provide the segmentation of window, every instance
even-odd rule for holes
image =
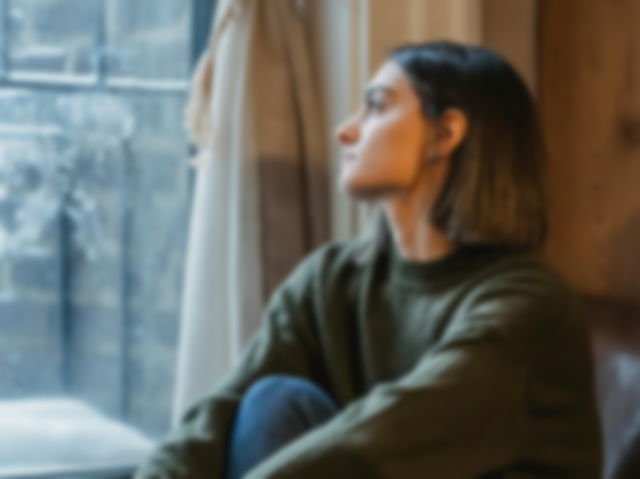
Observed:
[[[109,464],[109,457],[88,453],[85,463],[72,463],[80,456],[67,451],[47,451],[47,437],[70,438],[72,426],[81,429],[93,424],[127,436],[138,451],[166,433],[169,424],[190,192],[189,152],[183,126],[183,113],[193,62],[206,37],[215,0],[0,0],[0,426],[13,428],[11,451],[0,445],[0,471],[35,468],[41,471]],[[22,437],[26,442],[37,435],[44,441],[23,454],[16,450]],[[83,430],[76,438],[89,438],[89,430]],[[127,456],[121,449],[114,457]]]

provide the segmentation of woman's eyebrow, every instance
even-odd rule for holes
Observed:
[[[396,92],[391,88],[386,86],[380,85],[376,85],[365,88],[364,97],[365,101],[370,101],[371,99],[376,93],[381,92],[389,96],[393,96]]]

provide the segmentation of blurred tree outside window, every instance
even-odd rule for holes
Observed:
[[[189,148],[183,126],[183,112],[196,50],[205,37],[214,0],[0,0],[0,428],[0,471],[22,467],[67,467],[79,451],[44,451],[50,439],[61,446],[72,440],[90,441],[93,426],[126,435],[138,453],[168,431],[173,388],[183,267],[190,198]],[[109,463],[109,456],[88,451],[86,464]],[[42,440],[19,454],[20,441],[32,441],[35,434]],[[121,439],[114,442],[114,457],[126,457]],[[105,448],[85,442],[78,449]]]

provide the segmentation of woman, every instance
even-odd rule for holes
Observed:
[[[515,71],[492,50],[447,42],[403,46],[393,52],[366,89],[364,108],[340,127],[336,135],[344,148],[340,184],[353,197],[376,204],[381,216],[364,239],[328,244],[307,258],[273,295],[260,330],[245,349],[240,365],[225,378],[211,397],[194,406],[179,429],[156,453],[137,477],[276,478],[280,479],[347,478],[600,478],[600,433],[595,401],[588,337],[578,297],[562,279],[537,258],[546,230],[542,142],[531,97]]]

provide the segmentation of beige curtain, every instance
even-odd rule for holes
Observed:
[[[219,378],[234,366],[245,343],[258,327],[262,309],[272,290],[304,255],[329,238],[328,166],[326,162],[326,131],[313,52],[310,43],[310,0],[219,0],[210,46],[202,57],[194,77],[191,103],[187,113],[187,125],[198,148],[196,181],[189,235],[179,347],[174,415],[175,422],[188,406],[209,392]]]

